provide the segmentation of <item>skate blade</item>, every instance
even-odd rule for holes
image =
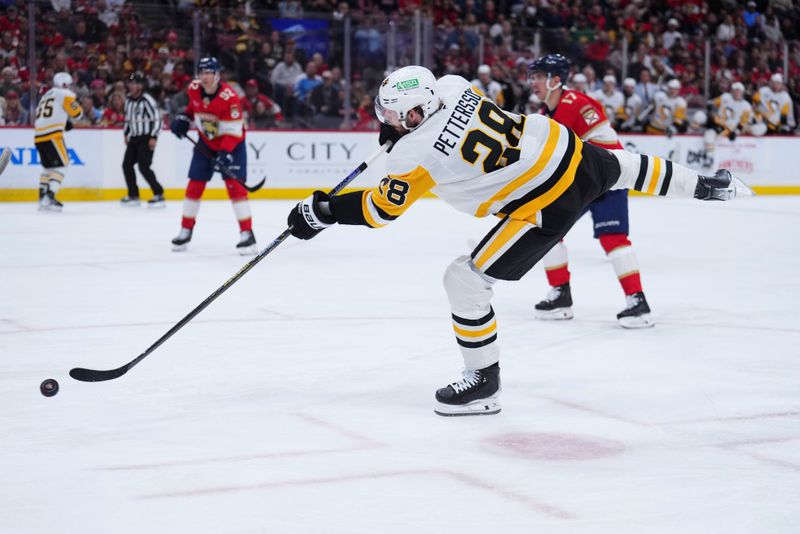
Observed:
[[[49,205],[45,206],[41,205],[38,207],[39,211],[52,212],[58,213],[62,212],[63,208],[58,206]]]
[[[755,196],[755,192],[743,181],[736,176],[732,176],[732,184],[734,187],[734,198],[739,197],[750,197]]]
[[[551,310],[535,310],[535,318],[539,320],[569,320],[574,318],[574,314],[571,308],[570,307],[566,308],[558,308]]]
[[[133,203],[134,202],[130,202],[126,203],[120,203],[121,206],[125,208],[129,208],[140,207],[140,203],[139,202]]]
[[[173,243],[172,247],[172,251],[175,252],[183,252],[187,250],[189,244],[175,245]]]
[[[628,329],[637,329],[654,327],[655,323],[649,314],[644,314],[639,316],[624,317],[617,319],[621,327]]]
[[[155,203],[148,203],[147,205],[148,209],[161,209],[166,208],[166,206],[165,202],[159,202]]]
[[[492,415],[499,413],[501,410],[497,394],[485,399],[481,399],[462,405],[451,405],[437,402],[434,411],[437,415],[448,417],[459,416]]]
[[[246,256],[256,255],[258,252],[257,246],[256,245],[252,245],[252,246],[237,248],[239,255]]]

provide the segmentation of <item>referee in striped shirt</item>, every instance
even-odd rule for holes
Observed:
[[[127,147],[125,153],[122,166],[128,191],[127,196],[120,200],[123,206],[140,206],[139,190],[136,180],[134,165],[138,164],[139,171],[147,182],[153,193],[153,198],[148,201],[148,207],[165,207],[164,198],[164,190],[157,180],[155,174],[150,168],[158,135],[161,128],[161,119],[159,110],[156,102],[152,96],[144,92],[145,77],[143,73],[137,71],[130,75],[128,82],[129,93],[125,105],[125,117],[124,134]]]

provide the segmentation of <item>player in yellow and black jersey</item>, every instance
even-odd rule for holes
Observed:
[[[308,240],[334,223],[381,227],[397,218],[428,190],[457,209],[478,217],[495,216],[500,221],[486,234],[471,253],[457,258],[447,269],[443,281],[451,306],[454,332],[465,362],[464,378],[436,391],[436,413],[444,416],[499,413],[499,353],[495,315],[491,306],[492,286],[497,280],[518,280],[562,238],[582,214],[587,205],[611,189],[634,189],[656,195],[714,200],[726,200],[753,192],[725,169],[712,176],[699,176],[695,171],[664,159],[598,147],[584,142],[570,130],[541,114],[522,116],[502,111],[466,80],[457,76],[445,76],[437,81],[427,68],[411,66],[397,70],[382,82],[376,102],[376,113],[383,124],[380,141],[395,140],[386,164],[386,176],[376,188],[331,197],[318,190],[289,213],[288,222],[295,237]]]
[[[53,76],[53,87],[44,94],[36,108],[35,131],[35,144],[43,169],[40,179],[39,192],[39,210],[61,211],[63,205],[56,197],[64,178],[64,171],[70,161],[64,139],[64,131],[71,129],[71,120],[79,118],[82,112],[75,95],[69,88],[73,82],[72,77],[67,72],[59,72]]]

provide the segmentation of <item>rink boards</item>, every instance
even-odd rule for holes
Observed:
[[[302,198],[315,189],[332,187],[375,150],[378,136],[375,132],[307,131],[284,131],[247,131],[248,175],[251,184],[267,176],[266,188],[251,196],[258,198]],[[720,139],[713,154],[706,152],[702,136],[676,136],[670,139],[662,136],[626,135],[621,138],[626,149],[669,158],[699,170],[723,167],[730,169],[754,186],[759,194],[800,194],[800,137],[740,137],[732,142],[724,138]],[[71,164],[67,171],[62,200],[116,200],[126,193],[121,165],[125,147],[121,129],[76,129],[65,135]],[[0,179],[0,201],[30,201],[35,199],[38,177],[41,167],[33,142],[33,130],[29,128],[0,128],[0,147],[9,147],[12,153],[11,161]],[[192,148],[191,144],[166,132],[159,137],[153,165],[159,180],[165,187],[167,199],[182,199]],[[359,187],[373,185],[381,176],[383,164],[380,158],[352,185]],[[211,182],[205,198],[226,198],[222,181],[216,179]]]

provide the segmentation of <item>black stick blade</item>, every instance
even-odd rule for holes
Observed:
[[[249,186],[245,183],[243,182],[239,182],[250,192],[255,192],[262,188],[265,182],[266,178],[266,175],[262,180],[255,185],[253,186]]]
[[[100,382],[115,379],[125,374],[128,370],[130,366],[126,365],[119,368],[111,370],[94,370],[83,368],[74,368],[70,370],[69,374],[73,379],[84,382]]]

